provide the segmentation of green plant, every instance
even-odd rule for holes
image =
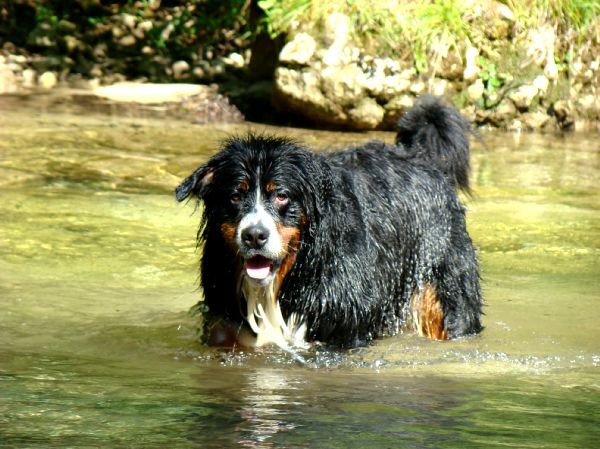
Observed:
[[[479,75],[479,77],[484,83],[486,91],[488,97],[494,94],[503,84],[502,80],[499,77],[496,65],[492,62],[481,56],[478,59],[478,64],[482,69]]]

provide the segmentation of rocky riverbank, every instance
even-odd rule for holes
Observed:
[[[338,12],[327,15],[316,23],[293,22],[285,36],[269,40],[263,32],[245,40],[234,37],[240,26],[214,32],[228,35],[228,39],[199,39],[191,32],[202,20],[195,1],[186,7],[162,7],[159,1],[135,3],[137,14],[104,10],[102,20],[87,18],[86,27],[80,27],[76,19],[67,15],[49,20],[53,25],[41,23],[32,28],[26,39],[2,40],[0,54],[0,94],[24,94],[48,91],[58,87],[77,88],[96,95],[102,86],[134,80],[141,85],[150,82],[194,83],[203,86],[193,95],[175,95],[156,104],[169,103],[168,112],[182,111],[195,121],[238,121],[243,115],[254,120],[285,121],[321,127],[336,127],[348,129],[391,129],[397,118],[423,94],[442,95],[457,106],[477,126],[516,130],[597,129],[600,117],[600,21],[596,15],[588,29],[584,43],[577,34],[543,22],[526,30],[521,28],[512,10],[502,3],[491,0],[476,0],[466,11],[461,19],[477,24],[478,29],[462,42],[451,45],[438,38],[423,53],[429,60],[418,62],[409,50],[413,42],[398,42],[398,52],[381,53],[358,42],[351,17]],[[139,88],[137,98],[144,104],[150,90]],[[112,101],[132,101],[117,95]]]
[[[299,30],[282,49],[275,75],[274,99],[279,108],[295,110],[298,114],[329,124],[357,129],[391,128],[398,117],[423,93],[446,96],[476,125],[514,130],[576,129],[597,128],[600,115],[600,62],[599,27],[594,40],[579,49],[570,65],[555,63],[555,46],[559,40],[552,27],[545,25],[529,31],[522,41],[512,41],[510,31],[513,19],[510,9],[498,3],[496,13],[485,16],[491,35],[485,40],[465,46],[463,53],[449,51],[425,72],[418,72],[410,61],[372,55],[353,45],[348,17],[337,13],[329,16],[322,31],[318,34]],[[492,53],[498,54],[495,60],[489,58]]]

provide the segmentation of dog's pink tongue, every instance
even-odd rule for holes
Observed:
[[[258,256],[250,259],[246,261],[246,271],[249,277],[256,280],[262,280],[268,277],[270,273],[271,269],[271,260]]]

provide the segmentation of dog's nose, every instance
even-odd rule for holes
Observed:
[[[266,245],[269,235],[269,231],[265,228],[259,225],[253,225],[255,226],[250,226],[242,231],[242,241],[252,249],[260,249]]]

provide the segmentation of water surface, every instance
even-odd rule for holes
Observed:
[[[383,339],[369,347],[340,353],[315,350],[305,354],[305,366],[275,348],[251,352],[223,352],[203,347],[197,341],[197,320],[188,312],[200,297],[194,238],[199,217],[192,204],[178,205],[171,194],[178,181],[214,152],[221,138],[253,129],[291,135],[318,149],[374,138],[393,140],[390,133],[353,134],[269,128],[260,125],[210,126],[133,116],[112,116],[79,109],[34,107],[0,97],[0,448],[166,447],[339,448],[529,447],[592,448],[600,442],[600,298],[598,292],[600,273],[600,154],[597,135],[542,135],[484,134],[486,146],[475,144],[473,159],[473,198],[467,198],[469,230],[480,252],[486,306],[482,335],[449,342],[432,342],[410,334]]]

